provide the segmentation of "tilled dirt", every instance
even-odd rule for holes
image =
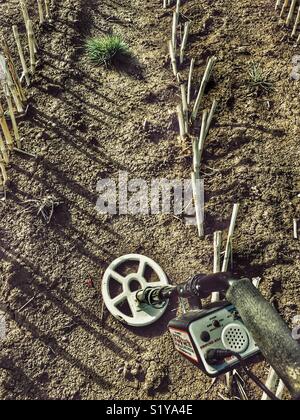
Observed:
[[[172,10],[162,10],[161,1],[69,0],[52,5],[53,23],[39,30],[40,60],[35,79],[28,93],[30,105],[27,116],[19,122],[24,148],[37,155],[37,159],[15,156],[9,170],[10,182],[7,201],[1,204],[0,268],[1,276],[1,305],[6,309],[7,337],[0,344],[0,398],[6,399],[217,399],[230,396],[222,380],[211,388],[211,380],[175,353],[166,325],[175,314],[170,310],[161,322],[142,331],[126,328],[105,313],[102,317],[101,280],[105,269],[113,259],[126,253],[143,253],[159,263],[174,282],[181,282],[196,272],[212,272],[212,236],[215,229],[228,229],[233,203],[241,203],[234,245],[234,269],[236,274],[263,278],[260,287],[265,296],[273,302],[288,322],[300,311],[299,241],[293,240],[292,222],[299,212],[299,84],[289,78],[292,67],[292,58],[297,51],[274,13],[274,1],[255,0],[185,1],[182,7],[183,17],[193,21],[186,62],[181,70],[184,77],[188,74],[189,58],[196,57],[195,92],[209,56],[215,55],[218,59],[213,79],[206,94],[204,106],[210,106],[214,97],[219,100],[220,105],[205,148],[204,165],[206,200],[206,237],[200,241],[194,227],[171,215],[141,216],[99,215],[96,210],[98,180],[106,178],[118,179],[119,171],[127,171],[131,178],[189,178],[192,162],[178,138],[178,128],[174,110],[179,99],[177,82],[173,79],[168,59],[167,42],[170,37]],[[137,60],[121,71],[92,66],[85,55],[83,45],[87,36],[121,33]],[[26,201],[43,197],[51,193],[61,202],[49,226],[33,212],[26,212]],[[251,62],[258,62],[273,83],[273,90],[259,95],[252,94],[247,81]],[[0,6],[0,24],[12,47],[13,43],[9,29],[16,20],[23,22],[16,1],[1,1]],[[246,380],[246,390],[249,398],[260,398],[261,393]],[[268,366],[262,362],[253,369],[262,379],[266,378]]]

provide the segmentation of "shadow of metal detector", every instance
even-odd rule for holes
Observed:
[[[210,377],[217,377],[238,367],[242,367],[247,375],[273,400],[279,399],[247,368],[247,362],[261,352],[285,384],[293,399],[300,400],[300,346],[293,338],[290,330],[271,304],[265,300],[249,279],[234,279],[230,273],[221,273],[209,275],[201,274],[193,276],[186,283],[176,286],[169,285],[167,276],[159,266],[150,258],[135,254],[130,254],[115,260],[108,268],[103,278],[102,289],[104,301],[109,311],[120,321],[130,326],[143,327],[158,321],[165,311],[171,297],[187,298],[192,309],[169,322],[169,330],[172,336],[175,348],[185,357]],[[201,300],[209,297],[214,292],[225,293],[226,300],[201,308]],[[137,271],[124,276],[118,273],[118,266],[127,261],[136,261],[138,265]],[[158,280],[154,282],[149,281],[144,277],[147,264],[156,273]],[[113,280],[120,285],[119,294],[111,297],[110,286]],[[139,285],[136,290],[132,290],[131,285],[134,282]],[[123,310],[126,302],[128,311]]]

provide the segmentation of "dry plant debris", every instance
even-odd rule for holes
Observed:
[[[41,215],[44,221],[48,224],[51,222],[54,212],[57,207],[62,204],[55,196],[51,195],[48,195],[37,199],[27,200],[23,203],[27,204],[27,207],[26,212],[30,212],[36,214],[37,216]]]

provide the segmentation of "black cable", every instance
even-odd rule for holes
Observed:
[[[237,353],[233,351],[229,350],[217,349],[212,349],[214,350],[210,350],[207,354],[207,361],[215,365],[217,361],[224,360],[226,357],[233,356],[237,358],[242,368],[246,374],[257,386],[261,388],[266,395],[273,400],[281,401],[280,400],[273,392],[262,383],[259,378],[248,369],[244,362],[243,358]]]
[[[273,400],[275,400],[279,401],[280,399],[268,388],[267,388],[265,384],[261,382],[259,378],[249,370],[247,366],[245,365],[244,361],[241,356],[237,353],[232,352],[232,353],[239,361],[244,371],[248,376],[257,386],[261,388],[266,395]]]

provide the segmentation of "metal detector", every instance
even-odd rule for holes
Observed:
[[[177,351],[209,376],[216,377],[239,367],[243,368],[246,374],[272,399],[279,399],[248,369],[247,364],[260,352],[274,369],[284,383],[294,399],[300,399],[300,346],[292,337],[290,330],[270,303],[266,301],[249,279],[234,279],[230,273],[221,273],[209,275],[201,274],[193,276],[186,282],[177,286],[170,285],[166,275],[156,262],[147,257],[136,254],[130,254],[117,259],[108,267],[103,278],[102,291],[104,302],[113,316],[125,324],[136,327],[147,326],[159,320],[166,310],[170,298],[174,296],[180,299],[188,299],[191,309],[170,321],[168,326]],[[138,263],[137,272],[123,276],[117,272],[120,264],[133,261]],[[214,291],[225,294],[226,300],[201,307],[201,300],[209,297]],[[148,265],[158,277],[156,282],[147,281],[145,271]],[[110,285],[113,280],[119,284],[119,292],[112,297]],[[134,283],[139,286],[134,289],[130,286]],[[123,310],[125,302],[127,306],[127,312]]]

